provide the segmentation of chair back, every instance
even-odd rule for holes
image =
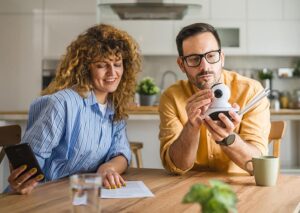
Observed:
[[[3,148],[7,146],[14,145],[20,143],[21,139],[21,127],[18,125],[12,125],[8,126],[0,126],[0,147],[2,148],[0,154],[0,165],[5,155],[4,149]]]
[[[142,158],[141,151],[142,147],[143,149],[143,143],[141,142],[135,142],[131,141],[130,144],[131,151],[134,155],[135,156],[136,164],[137,168],[143,168]],[[131,159],[130,166],[133,167],[133,162]]]
[[[271,124],[271,128],[269,136],[269,143],[272,143],[273,141],[273,156],[278,157],[280,156],[280,148],[281,140],[285,132],[286,124],[286,122],[284,121],[272,121]]]

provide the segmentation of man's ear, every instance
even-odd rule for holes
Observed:
[[[177,63],[183,73],[185,73],[184,64],[184,63],[181,57],[177,57]]]

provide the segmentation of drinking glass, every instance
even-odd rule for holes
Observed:
[[[89,174],[76,174],[71,176],[70,179],[71,199],[73,212],[76,213],[90,212],[91,213],[99,213],[101,210],[100,205],[101,189],[102,183],[102,179],[100,175],[95,173],[91,173]]]

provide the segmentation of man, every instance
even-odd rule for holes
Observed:
[[[231,110],[229,113],[230,119],[223,114],[219,114],[220,121],[214,121],[208,116],[204,116],[214,97],[211,88],[215,83],[223,83],[229,87],[231,94],[229,101],[235,108],[242,108],[258,93],[263,89],[260,83],[254,80],[246,78],[234,72],[230,72],[223,69],[224,63],[224,54],[221,49],[221,45],[219,37],[216,31],[212,26],[202,23],[196,23],[185,27],[178,34],[176,40],[179,55],[177,62],[182,72],[186,74],[188,80],[182,80],[171,86],[161,95],[159,110],[161,120],[159,137],[161,142],[160,152],[162,161],[165,168],[173,173],[182,174],[193,168],[201,170],[232,172],[236,173],[245,172],[245,163],[254,156],[258,156],[267,153],[268,136],[270,129],[270,121],[269,102],[266,98],[245,114],[241,116]]]

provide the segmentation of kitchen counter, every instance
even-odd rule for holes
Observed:
[[[140,120],[154,120],[159,119],[158,110],[158,106],[133,106],[128,109],[129,119]],[[286,120],[300,120],[300,109],[282,109],[278,110],[271,110],[271,116],[277,117],[280,116],[280,117],[284,116]],[[16,121],[21,120],[27,120],[28,118],[28,112],[26,111],[0,111],[0,120]]]
[[[130,107],[128,111],[129,114],[158,114],[158,106],[138,106],[134,107]],[[271,115],[300,115],[300,109],[281,109],[279,110],[271,110]]]

